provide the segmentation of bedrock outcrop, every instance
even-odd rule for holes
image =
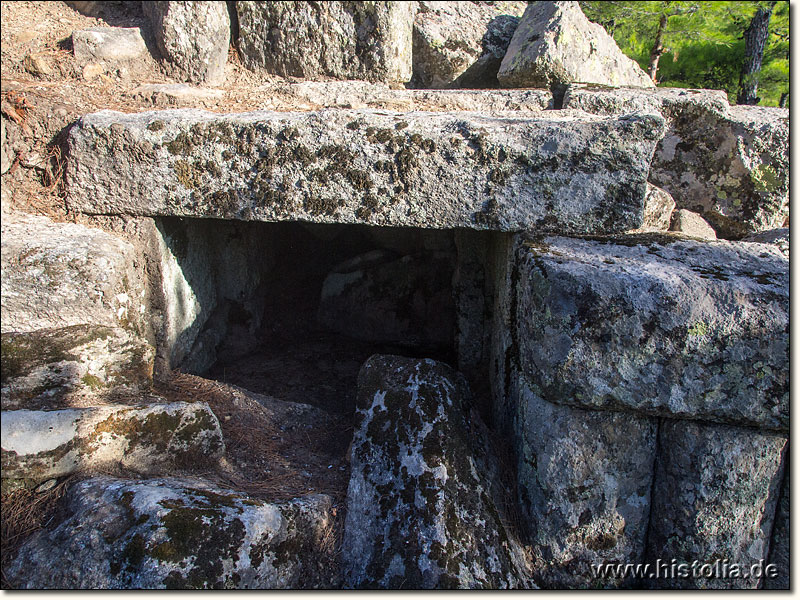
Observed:
[[[469,113],[405,113],[336,110],[302,113],[257,112],[222,116],[201,111],[181,110],[126,115],[105,110],[85,117],[70,131],[69,202],[71,209],[94,214],[168,215],[270,221],[291,220],[441,228],[460,227],[503,230],[533,229],[568,233],[596,233],[628,230],[641,225],[650,157],[664,130],[663,118],[656,115],[632,115],[603,119],[565,113],[544,118],[484,117]]]

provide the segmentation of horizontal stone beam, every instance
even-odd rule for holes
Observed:
[[[510,231],[529,230],[568,233],[603,233],[627,230],[641,225],[649,164],[656,145],[666,129],[661,115],[640,114],[604,118],[571,111],[545,117],[478,116],[473,113],[398,113],[370,110],[329,110],[301,113],[258,112],[222,115],[192,109],[131,114],[104,111],[86,116],[70,132],[68,170],[69,208],[91,214],[203,217],[263,221],[297,221],[444,228],[459,227]]]

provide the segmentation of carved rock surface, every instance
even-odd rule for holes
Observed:
[[[278,75],[311,79],[326,77],[338,79],[361,79],[370,81],[405,82],[411,78],[411,38],[415,6],[413,2],[353,2],[349,1],[315,2],[277,2],[236,1],[239,26],[239,47],[245,66],[251,69],[264,69]]]
[[[229,49],[231,25],[227,7],[224,2],[212,2],[150,1],[142,3],[142,10],[148,18],[159,49],[166,60],[173,75],[186,82],[219,85],[224,81],[224,71]]]
[[[69,492],[66,520],[53,529],[38,531],[25,543],[7,573],[10,581],[19,588],[46,589],[286,589],[337,586],[337,581],[321,581],[316,560],[322,555],[322,545],[331,523],[331,499],[324,495],[314,495],[276,504],[254,499],[233,491],[214,487],[199,480],[174,478],[131,481],[98,476],[76,484]]]
[[[747,429],[665,419],[661,424],[648,549],[651,563],[657,558],[668,564],[672,560],[690,565],[695,561],[712,565],[717,559],[749,567],[761,561],[766,561],[783,471],[782,460],[787,440],[785,436],[757,432]],[[688,579],[654,579],[649,582],[657,587],[729,589],[754,588],[759,587],[760,577],[710,578],[701,571]]]
[[[52,408],[85,404],[112,397],[132,397],[149,389],[152,382],[154,348],[125,329],[86,325],[77,325],[58,329],[39,330],[34,332],[2,334],[2,410],[21,408]]]
[[[107,232],[77,224],[55,223],[44,217],[27,216],[14,219],[2,219],[2,332],[23,332],[88,324],[112,327],[136,327],[145,311],[145,291],[136,250],[132,244]]]
[[[604,120],[568,113],[540,118],[484,117],[469,113],[400,113],[334,110],[305,113],[257,112],[222,116],[193,109],[127,115],[106,111],[84,117],[70,133],[69,202],[72,209],[92,213],[187,216],[269,221],[292,220],[435,228],[465,227],[502,230],[529,229],[565,232],[622,232],[641,224],[650,154],[663,133],[663,120],[655,115],[638,115]]]
[[[659,144],[653,159],[650,181],[671,193],[679,207],[701,213],[716,230],[720,237],[738,239],[750,233],[782,227],[789,213],[789,110],[784,108],[749,106],[729,106],[724,91],[671,89],[645,90],[607,90],[572,85],[565,94],[563,107],[605,115],[626,114],[638,111],[658,112],[668,121],[668,132]]]
[[[787,431],[789,423],[788,297],[788,261],[776,248],[741,242],[701,242],[663,234],[644,234],[636,236],[578,239],[552,237],[528,240],[520,245],[517,258],[518,282],[516,321],[521,371],[534,392],[549,402],[594,408],[633,410],[647,414],[699,419]]]
[[[590,22],[582,12],[577,2],[560,2],[540,1],[528,5],[513,36],[497,76],[502,87],[542,87],[549,88],[555,84],[564,85],[576,82],[591,83],[616,86],[655,87],[654,83],[636,63],[622,53],[613,39],[600,25]]]
[[[478,422],[471,427],[467,419],[467,386],[463,378],[441,362],[375,354],[364,365],[359,376],[359,420],[353,442],[343,556],[345,563],[345,585],[358,588],[506,588],[529,587],[521,548],[507,532],[494,504],[485,444],[470,432],[480,429]]]
[[[490,83],[490,78],[494,76],[493,86],[465,85],[463,87],[497,87],[496,74],[503,56],[525,7],[526,2],[494,2],[490,3],[421,1],[414,21],[413,38],[413,83],[415,87],[428,88],[461,87],[460,76],[471,70],[467,78],[479,83]]]
[[[40,482],[89,468],[107,465],[121,465],[141,473],[160,473],[175,464],[194,467],[215,464],[225,450],[218,420],[206,403],[175,403],[140,406],[111,406],[43,411],[17,410],[2,411],[2,478]]]
[[[591,570],[592,565],[642,562],[650,511],[650,496],[656,447],[656,419],[609,411],[592,411],[552,404],[541,399],[523,384],[519,394],[516,419],[516,447],[518,459],[518,483],[533,559],[535,580],[542,588],[573,589],[630,585],[630,580],[599,579]]]

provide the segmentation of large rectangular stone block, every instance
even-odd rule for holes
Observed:
[[[591,233],[624,231],[641,225],[650,157],[663,132],[663,119],[655,114],[600,118],[578,113],[565,113],[544,118],[486,117],[468,113],[397,113],[369,110],[327,110],[303,113],[258,112],[223,115],[194,110],[179,110],[126,115],[107,110],[84,117],[70,133],[68,175],[70,208],[87,213],[190,216],[267,221],[292,220],[438,228],[463,228]]]
[[[789,305],[788,262],[777,248],[743,242],[705,242],[658,234],[580,240],[554,237],[525,240],[519,245],[512,280],[517,280],[514,336],[521,371],[536,393],[549,402],[592,408],[632,410],[647,414],[688,418],[787,431],[789,423]]]
[[[648,562],[687,565],[687,578],[651,578],[646,582],[653,587],[730,589],[755,588],[760,585],[767,560],[783,469],[782,460],[787,439],[782,435],[760,433],[749,429],[664,419],[661,424],[648,545]],[[761,565],[761,572],[752,570],[753,565]]]

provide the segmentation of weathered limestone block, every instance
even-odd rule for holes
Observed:
[[[757,432],[747,429],[674,420],[663,420],[661,424],[648,546],[648,553],[651,564],[657,559],[668,564],[673,560],[690,565],[695,561],[712,565],[718,560],[750,567],[760,561],[766,561],[782,476],[782,458],[787,440],[785,436]],[[649,579],[651,585],[670,588],[692,587],[722,589],[757,588],[760,582],[760,577],[711,578],[701,570],[686,579]]]
[[[552,404],[543,400],[530,390],[523,380],[520,387],[515,433],[518,462],[518,485],[533,558],[535,580],[542,588],[575,589],[630,585],[630,580],[600,579],[592,571],[592,565],[641,562],[644,555],[656,445],[656,419],[609,411],[590,411]]]
[[[780,228],[769,230],[747,236],[743,241],[771,244],[775,246],[789,259],[790,253],[790,232],[789,228]]]
[[[471,69],[482,73],[473,72],[467,77],[487,83],[494,77],[494,84],[474,87],[497,87],[496,75],[501,60],[527,4],[523,2],[500,2],[486,3],[421,1],[414,20],[413,37],[413,87],[429,88],[462,87],[457,81],[462,74]],[[492,66],[483,63],[492,62],[494,67],[491,74]]]
[[[231,25],[226,3],[213,1],[150,1],[142,3],[143,12],[149,20],[158,48],[169,64],[173,75],[186,82],[219,85],[224,81],[224,71],[229,48]]]
[[[90,408],[42,411],[14,410],[2,412],[2,478],[40,482],[81,470],[111,464],[117,464],[145,474],[156,474],[176,465],[190,467],[213,466],[225,451],[222,435],[217,418],[205,403],[175,403],[138,406],[106,406]]]
[[[469,433],[479,427],[477,422],[471,428],[466,416],[466,381],[445,365],[431,360],[375,355],[365,363],[359,376],[359,418],[352,446],[351,471],[343,553],[345,586],[360,588],[506,588],[529,587],[521,548],[507,532],[493,501],[484,446]]]
[[[790,584],[791,553],[790,538],[790,473],[788,464],[784,464],[784,478],[774,523],[770,547],[768,563],[776,566],[775,578],[766,574],[763,579],[763,589],[777,589],[790,590]]]
[[[72,209],[87,212],[231,218],[266,221],[291,220],[437,228],[463,227],[505,230],[534,229],[578,233],[623,231],[641,225],[649,159],[663,131],[663,119],[654,115],[636,115],[602,120],[579,113],[537,118],[484,117],[470,113],[391,113],[383,111],[328,110],[306,113],[256,112],[222,116],[193,109],[127,115],[106,110],[83,118],[70,132],[69,203]]]
[[[90,403],[96,398],[131,397],[148,390],[152,382],[154,348],[125,329],[86,325],[77,325],[58,329],[50,329],[24,333],[2,333],[2,409],[33,408],[53,408]]]
[[[715,231],[701,215],[686,209],[678,209],[673,213],[670,225],[670,230],[683,234],[683,235],[706,240],[716,240],[717,236]]]
[[[256,500],[230,490],[213,487],[199,480],[170,478],[135,481],[99,477],[79,482],[69,491],[68,518],[54,529],[37,531],[23,546],[8,570],[9,581],[17,588],[62,589],[277,589],[332,587],[338,582],[324,579],[317,562],[324,553],[323,544],[331,526],[331,498],[323,495],[315,495],[278,503]]]
[[[636,63],[622,53],[611,36],[598,24],[590,22],[582,12],[577,2],[543,2],[529,3],[513,36],[497,76],[502,87],[548,87],[579,82],[618,86],[655,87],[654,83]]]
[[[145,288],[140,259],[133,245],[109,233],[77,224],[55,223],[44,217],[25,216],[14,220],[4,219],[2,225],[2,332],[24,332],[86,324],[139,329],[146,309]]]
[[[94,62],[110,64],[132,61],[146,56],[147,50],[139,28],[107,27],[99,27],[72,32],[73,52],[77,63],[81,66]]]
[[[669,193],[662,189],[648,183],[645,199],[643,222],[641,227],[627,233],[642,233],[663,232],[669,230],[672,215],[675,208],[675,201]]]
[[[788,261],[776,248],[740,242],[702,242],[661,234],[589,239],[541,238],[521,242],[516,261],[518,276],[516,315],[520,369],[537,395],[550,402],[593,408],[633,410],[647,414],[699,419],[787,431],[789,423],[788,351],[789,319]]]
[[[279,111],[302,110],[317,110],[323,108],[343,108],[352,109],[375,108],[384,110],[405,111],[421,110],[428,111],[472,111],[490,114],[513,111],[519,116],[530,113],[537,113],[552,107],[552,95],[550,91],[541,89],[511,90],[442,90],[392,89],[389,85],[359,81],[328,81],[324,82],[304,81],[303,82],[272,84],[265,86],[264,108]]]
[[[322,287],[318,315],[319,322],[331,330],[362,340],[395,343],[410,347],[435,348],[447,347],[454,338],[455,314],[451,284],[453,268],[451,254],[430,252],[401,256],[385,251],[378,250],[353,258],[337,266],[325,279]]]
[[[409,2],[278,2],[237,1],[236,6],[239,23],[239,47],[245,66],[251,69],[264,69],[278,75],[314,79],[329,77],[337,79],[361,79],[370,81],[405,82],[411,78],[411,40],[415,3]]]
[[[671,193],[676,200],[677,206],[701,213],[723,238],[740,238],[750,233],[781,227],[789,213],[789,110],[780,108],[749,106],[729,106],[724,91],[663,89],[653,90],[604,90],[572,85],[565,95],[563,106],[602,115],[623,114],[640,110],[659,112],[668,120],[668,130],[653,158],[650,181]]]

